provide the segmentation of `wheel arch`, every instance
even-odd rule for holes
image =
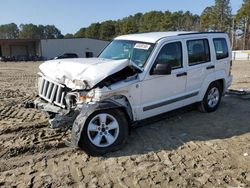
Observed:
[[[133,119],[133,116],[132,109],[128,100],[126,96],[122,95],[115,95],[108,99],[91,104],[84,104],[79,114],[75,120],[72,127],[71,141],[71,145],[74,147],[78,147],[79,140],[80,140],[84,125],[88,118],[91,114],[97,111],[103,110],[114,109],[120,109],[124,114],[128,122],[128,125],[132,123]],[[120,102],[124,100],[124,103]]]
[[[223,78],[216,80],[213,82],[218,82],[220,84],[222,91],[223,96],[224,95],[226,91],[226,80]]]
[[[205,80],[204,80],[199,93],[198,100],[198,101],[202,101],[208,88],[210,84],[214,82],[218,82],[221,85],[222,89],[222,94],[224,95],[227,89],[226,86],[226,72],[224,71],[216,71],[218,72],[214,72],[208,75]]]

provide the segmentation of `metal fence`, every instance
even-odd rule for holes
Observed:
[[[232,59],[235,60],[250,60],[250,51],[232,51]]]

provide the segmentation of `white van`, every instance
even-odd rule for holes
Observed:
[[[208,32],[204,33],[192,32],[153,32],[147,33],[126,35],[115,38],[102,52],[98,58],[84,58],[51,60],[40,65],[39,82],[39,97],[35,102],[35,106],[49,114],[51,126],[55,128],[63,125],[72,126],[72,145],[81,148],[90,154],[97,155],[119,149],[125,142],[128,132],[128,128],[137,122],[193,103],[198,103],[200,111],[207,112],[214,112],[218,107],[222,97],[232,82],[231,69],[232,61],[230,43],[227,34]]]

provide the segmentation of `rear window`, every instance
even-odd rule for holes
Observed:
[[[205,63],[210,61],[210,55],[209,44],[207,39],[198,39],[196,40],[191,40],[187,41],[188,54],[189,60],[189,64],[190,66],[198,64]]]
[[[229,57],[227,42],[226,42],[225,38],[217,38],[213,39],[213,40],[216,53],[216,59],[218,60],[223,59]]]

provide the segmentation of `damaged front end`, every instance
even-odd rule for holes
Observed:
[[[62,126],[66,127],[71,126],[74,121],[74,120],[79,113],[80,110],[77,108],[76,101],[76,94],[70,90],[70,89],[63,85],[55,82],[47,78],[41,74],[39,74],[38,83],[38,96],[39,96],[34,102],[34,106],[38,109],[45,112],[48,115],[50,124],[52,128],[58,128]]]
[[[67,84],[74,84],[73,89],[69,88],[65,83],[59,83],[53,80],[57,80],[59,78],[51,79],[43,73],[39,73],[38,84],[38,98],[34,102],[35,107],[40,110],[44,111],[48,115],[50,124],[52,128],[58,128],[63,126],[67,127],[71,127],[79,114],[83,111],[87,114],[86,111],[90,111],[95,106],[104,106],[108,107],[108,103],[112,107],[124,107],[128,108],[126,103],[118,97],[112,98],[114,94],[115,95],[119,95],[119,92],[112,90],[111,86],[120,82],[127,83],[134,81],[138,79],[138,74],[141,70],[137,67],[129,66],[128,61],[130,60],[123,60],[124,66],[119,65],[119,69],[108,71],[112,74],[110,75],[103,76],[103,80],[99,81],[93,85],[93,78],[91,83],[92,88],[86,80],[81,81],[77,79],[73,79],[73,81],[69,81],[65,74],[59,79],[62,80],[62,79],[67,80]],[[132,110],[127,110],[130,117],[132,117]],[[105,92],[101,91],[105,90]]]
[[[49,119],[49,122],[51,126],[51,128],[67,127],[71,126],[75,119],[77,115],[77,111],[74,110],[74,111],[63,109],[54,105],[51,104],[39,98],[37,98],[34,102],[34,104],[35,108],[45,112],[47,115]]]
[[[52,128],[58,128],[62,126],[72,127],[72,137],[71,146],[83,148],[93,153],[103,153],[109,150],[112,151],[122,145],[125,141],[126,136],[128,132],[128,125],[137,120],[137,111],[131,109],[138,104],[138,96],[140,96],[140,88],[138,83],[142,77],[143,67],[154,48],[154,44],[125,40],[113,40],[97,58],[87,58],[63,59],[47,61],[39,66],[40,70],[38,85],[38,98],[35,102],[35,106],[48,114],[50,123]]]

